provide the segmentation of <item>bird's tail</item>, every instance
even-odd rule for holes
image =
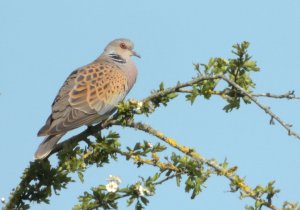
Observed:
[[[54,148],[57,143],[64,134],[63,132],[63,134],[51,135],[46,137],[44,140],[39,146],[36,152],[35,153],[34,158],[37,159],[43,159],[49,155]]]

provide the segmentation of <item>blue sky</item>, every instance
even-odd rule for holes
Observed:
[[[1,138],[0,157],[1,163],[0,196],[7,198],[12,188],[16,186],[24,169],[33,158],[33,154],[42,138],[35,137],[38,129],[42,126],[50,112],[50,106],[59,88],[71,71],[90,62],[100,54],[107,43],[115,38],[126,37],[134,41],[137,51],[142,55],[142,59],[135,59],[139,70],[138,81],[127,98],[143,99],[164,80],[167,87],[181,81],[187,81],[195,74],[192,64],[197,62],[206,63],[210,57],[231,57],[231,45],[244,40],[251,42],[250,51],[262,71],[252,76],[257,84],[257,92],[283,93],[289,90],[295,90],[300,96],[299,78],[300,58],[300,2],[296,0],[278,1],[240,1],[236,0],[220,1],[201,1],[197,0],[185,1],[105,1],[97,0],[81,1],[77,0],[49,1],[28,0],[24,1],[0,0],[0,101],[0,122]],[[192,107],[183,97],[179,97],[166,108],[161,108],[149,118],[139,118],[184,144],[193,147],[207,158],[215,158],[222,162],[226,157],[230,164],[239,166],[238,172],[252,187],[274,180],[281,191],[274,204],[280,205],[284,200],[300,201],[299,175],[300,169],[300,142],[287,134],[278,124],[270,126],[268,116],[254,105],[242,106],[240,110],[228,114],[221,111],[225,103],[217,97],[209,101],[198,100]],[[172,181],[158,188],[157,193],[151,200],[147,209],[242,209],[247,204],[252,204],[251,200],[240,201],[238,194],[228,193],[229,188],[227,180],[221,177],[213,177],[206,184],[207,188],[194,200]],[[61,196],[53,196],[50,205],[34,205],[32,209],[40,210],[61,209],[70,209],[77,201],[77,197],[92,186],[105,182],[109,174],[118,175],[123,179],[123,186],[139,180],[138,175],[150,175],[154,171],[149,167],[138,169],[122,159],[103,168],[88,170],[85,184],[78,182],[69,185],[68,189],[61,192]],[[295,130],[300,132],[300,101],[270,100],[263,99],[262,102],[269,105],[272,110],[293,126]],[[127,129],[111,128],[121,134],[121,141],[124,147],[146,139],[154,143],[158,141],[142,133]],[[125,202],[121,202],[120,209],[124,209]]]

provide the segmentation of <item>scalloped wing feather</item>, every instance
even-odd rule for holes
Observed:
[[[102,115],[108,112],[114,108],[119,102],[123,100],[127,93],[128,89],[127,79],[122,71],[115,64],[111,63],[101,64],[97,65],[93,65],[80,71],[75,81],[75,85],[73,89],[69,92],[69,102],[72,107],[88,113],[92,110],[97,112],[98,114]]]
[[[86,124],[91,124],[96,121],[107,117],[120,101],[124,99],[128,91],[128,85],[126,77],[116,64],[105,62],[101,62],[99,63],[93,63],[73,72],[67,79],[59,92],[52,105],[52,113],[48,119],[45,126],[44,125],[38,133],[38,135],[51,135],[63,133]]]

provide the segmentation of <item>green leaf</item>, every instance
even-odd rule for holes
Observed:
[[[258,68],[255,61],[249,60],[244,63],[244,67],[245,67],[249,70],[255,71],[256,72],[260,70],[259,66]]]
[[[182,177],[181,175],[176,175],[176,183],[179,188],[181,183]]]
[[[144,205],[146,205],[150,202],[149,201],[146,197],[143,196],[139,198],[141,199],[141,200]]]
[[[245,206],[245,209],[248,210],[255,210],[254,207],[250,206]]]
[[[156,181],[160,176],[160,173],[155,173],[155,174],[151,179],[152,182]]]
[[[194,65],[194,69],[199,73],[201,74],[200,69],[200,64],[198,63],[194,64],[192,65]]]
[[[262,202],[258,201],[256,201],[255,204],[255,209],[259,209],[260,210],[263,204]]]
[[[162,81],[159,86],[159,90],[162,91],[164,90],[164,83]]]
[[[80,171],[77,172],[79,178],[82,184],[84,181],[84,174]]]
[[[173,99],[178,96],[178,94],[174,92],[175,93],[171,93],[166,96],[170,99]]]

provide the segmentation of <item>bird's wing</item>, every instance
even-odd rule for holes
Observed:
[[[105,61],[99,61],[90,64],[74,72],[69,76],[60,90],[52,105],[52,113],[49,117],[44,127],[43,126],[37,135],[53,135],[63,133],[86,124],[90,124],[111,112],[119,102],[123,100],[128,91],[128,83],[125,75],[116,64]]]
[[[108,112],[114,107],[122,100],[123,100],[128,90],[128,85],[126,77],[124,73],[120,70],[118,66],[113,63],[105,62],[101,62],[97,65],[92,65],[85,68],[80,72],[75,81],[75,84],[69,94],[69,102],[72,107],[85,112],[89,113],[90,110],[95,111],[100,115],[104,115]]]

